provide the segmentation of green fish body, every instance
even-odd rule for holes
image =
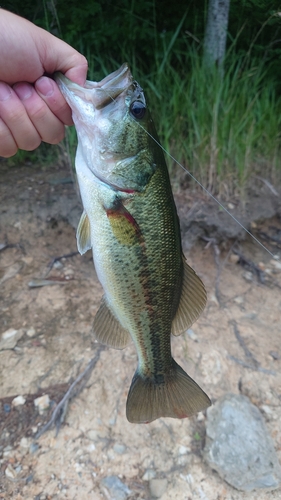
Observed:
[[[128,65],[124,64],[121,68],[100,82],[87,82],[84,88],[72,83],[60,74],[55,77],[71,108],[78,136],[78,147],[76,157],[76,169],[84,210],[77,231],[78,250],[83,253],[92,247],[96,271],[105,293],[94,321],[93,330],[97,341],[112,347],[122,349],[133,339],[138,355],[138,366],[129,391],[127,402],[127,418],[132,423],[148,423],[160,417],[184,418],[204,409],[211,404],[209,398],[175,361],[171,355],[170,335],[183,333],[198,317],[206,304],[206,293],[202,281],[187,264],[182,252],[179,223],[164,157],[161,149],[154,139],[158,140],[141,87],[133,80]]]

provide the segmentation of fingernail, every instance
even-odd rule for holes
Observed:
[[[54,92],[54,84],[52,80],[50,78],[46,77],[43,76],[37,80],[35,84],[36,90],[40,92],[43,96],[48,97],[52,96],[52,95]]]
[[[14,90],[20,99],[23,100],[28,99],[32,94],[32,87],[31,85],[27,83],[21,82],[22,83],[15,84],[13,87]]]
[[[0,100],[3,101],[7,100],[11,96],[12,92],[11,88],[5,83],[0,82]]]

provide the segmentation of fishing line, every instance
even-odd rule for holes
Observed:
[[[178,165],[205,191],[230,217],[243,229],[265,250],[275,259],[276,257],[247,229],[246,229],[240,221],[234,217],[221,202],[209,191],[194,177],[192,173],[188,171],[186,167],[185,167],[168,152],[139,122],[137,122],[140,127],[147,133],[147,135],[151,137],[158,146]]]
[[[243,225],[216,197],[195,178],[193,174],[169,153],[150,133],[142,126],[140,122],[136,121],[136,122],[144,131],[163,151],[193,179],[202,189],[204,191],[236,222],[239,226],[261,246],[264,250],[270,254],[273,259],[276,259],[275,255],[267,248],[246,228]],[[112,101],[116,102],[115,98],[114,98],[107,92]],[[104,90],[106,93],[105,89]]]

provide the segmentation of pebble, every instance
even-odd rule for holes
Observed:
[[[26,438],[27,437],[22,437],[20,441],[20,447],[25,448],[29,448],[30,446],[30,439]]]
[[[4,350],[13,349],[16,345],[19,339],[24,335],[24,331],[21,329],[17,330],[13,328],[10,328],[1,334],[0,339],[0,350]]]
[[[181,445],[179,448],[179,455],[183,455],[187,454],[190,449],[191,448],[187,448],[186,446]]]
[[[252,404],[248,398],[241,395],[227,394],[207,410],[206,441],[204,456],[210,467],[215,470],[228,483],[237,489],[243,491],[251,491],[256,490],[271,491],[281,486],[281,468],[273,444],[262,415],[258,408]]]
[[[167,488],[168,483],[167,479],[151,479],[149,482],[149,488],[152,498],[161,498],[161,497],[165,492]]]
[[[242,305],[244,302],[245,301],[243,296],[237,296],[234,298],[234,302],[240,305]]]
[[[20,406],[25,404],[26,400],[22,395],[20,395],[18,396],[13,399],[11,404],[15,407]]]
[[[34,402],[35,408],[36,406],[38,410],[40,415],[44,414],[44,411],[48,409],[50,405],[50,399],[48,394],[44,395],[35,399]]]
[[[122,444],[118,443],[115,443],[113,447],[114,452],[121,455],[125,453],[126,449],[126,446]]]
[[[35,336],[36,335],[36,331],[35,331],[34,327],[30,327],[26,332],[27,336],[31,338]]]
[[[229,261],[234,264],[237,264],[240,258],[237,254],[232,253],[229,258]]]
[[[63,268],[63,264],[58,260],[56,261],[55,262],[53,266],[55,269],[61,269]]]
[[[188,329],[187,332],[188,335],[193,341],[198,342],[198,337],[192,329]]]
[[[276,351],[270,351],[269,354],[274,360],[279,360],[280,358],[280,356],[278,352]]]
[[[147,469],[142,477],[142,480],[147,481],[149,481],[155,478],[156,476],[156,474],[154,470],[152,469]]]
[[[247,271],[243,273],[243,276],[245,280],[249,282],[253,281],[253,273],[249,271]]]
[[[11,405],[7,403],[6,402],[3,406],[4,412],[6,413],[10,413],[11,409]]]
[[[270,264],[273,266],[276,271],[281,271],[281,262],[280,262],[276,260],[270,260]]]
[[[13,480],[16,479],[17,475],[17,473],[15,469],[13,468],[11,464],[8,464],[8,465],[5,470],[5,473],[6,477]]]
[[[39,448],[39,447],[38,443],[32,443],[29,448],[30,455],[31,454],[33,454],[37,452]]]
[[[110,494],[110,498],[116,500],[126,500],[131,493],[131,490],[117,477],[119,476],[109,476],[102,479],[101,484],[108,490]]]

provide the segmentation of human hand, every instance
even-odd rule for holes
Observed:
[[[61,141],[64,136],[64,125],[72,125],[71,111],[54,80],[44,75],[60,71],[73,81],[81,85],[85,82],[87,71],[87,62],[85,58],[69,45],[42,29],[37,27],[28,21],[0,8],[0,58],[3,62],[0,67],[0,156],[7,157],[13,156],[19,149],[32,150],[39,146],[42,141],[55,144]]]

